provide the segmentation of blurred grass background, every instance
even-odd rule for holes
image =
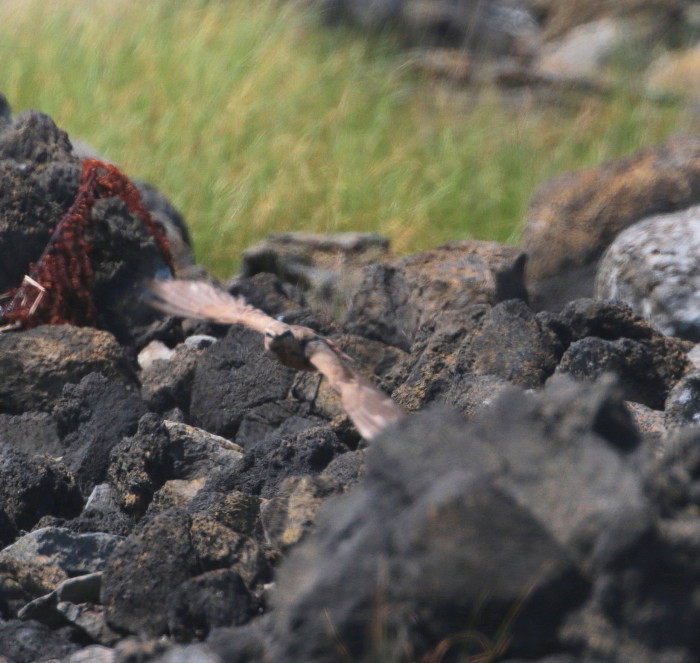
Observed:
[[[596,164],[662,140],[671,133],[692,128],[694,118],[679,105],[655,103],[623,83],[613,95],[576,97],[573,102],[514,104],[493,90],[452,93],[445,85],[410,72],[393,40],[322,28],[305,3],[250,0],[119,0],[3,0],[0,5],[0,88],[16,112],[34,107],[49,114],[72,138],[82,140],[128,173],[157,185],[183,213],[192,232],[198,261],[224,279],[237,269],[241,250],[272,232],[303,230],[312,232],[377,231],[389,235],[396,253],[423,250],[452,239],[472,238],[516,242],[531,193],[540,182],[557,173]]]

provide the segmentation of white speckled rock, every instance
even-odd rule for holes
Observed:
[[[595,294],[597,298],[621,300],[629,304],[635,312],[647,319],[663,333],[700,342],[700,205],[682,211],[651,217],[637,223],[620,233],[603,256],[599,264],[595,282]]]

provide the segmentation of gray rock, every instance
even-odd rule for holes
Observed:
[[[666,400],[664,408],[664,424],[668,430],[694,426],[700,426],[700,370],[696,369],[686,373],[670,391]]]
[[[100,645],[91,645],[70,655],[63,663],[113,663],[115,659],[115,654],[113,649]]]
[[[23,536],[10,546],[0,552],[0,573],[4,577],[13,579],[33,598],[53,592],[60,583],[72,577],[95,573],[102,570],[108,558],[123,538],[103,533],[91,533],[79,534],[64,528],[47,527],[39,529]]]
[[[346,328],[353,333],[370,338],[407,350],[411,348],[421,326],[437,319],[436,324],[444,328],[461,322],[470,307],[493,304],[513,298],[526,299],[524,276],[525,255],[516,249],[491,242],[462,241],[449,243],[434,250],[366,268],[364,279],[353,299],[346,318]]]
[[[635,20],[607,16],[591,22],[574,27],[557,40],[544,44],[532,65],[538,73],[558,77],[576,77],[595,78],[601,75],[603,66],[623,48],[630,48],[636,41],[637,47],[644,38]]]
[[[63,451],[55,422],[50,414],[42,412],[30,412],[19,415],[12,415],[0,414],[0,444],[5,444],[31,454],[39,453],[55,457],[61,456]]]
[[[31,456],[7,446],[0,446],[0,516],[3,526],[0,532],[0,545],[5,545],[11,542],[19,531],[32,529],[43,516],[52,516],[69,518],[78,514],[82,506],[82,499],[80,491],[73,478],[62,463],[45,456]]]
[[[164,425],[170,439],[173,443],[182,448],[182,457],[176,460],[173,470],[173,475],[178,479],[197,479],[206,477],[215,471],[233,467],[243,456],[243,448],[225,438],[186,424],[165,420]]]
[[[272,596],[279,636],[276,660],[332,661],[339,641],[355,660],[368,660],[379,645],[386,653],[410,644],[419,651],[471,625],[488,637],[500,628],[509,606],[519,605],[518,616],[511,625],[511,652],[533,657],[546,651],[566,613],[586,599],[588,586],[582,571],[592,565],[591,552],[602,534],[611,529],[622,512],[647,508],[641,478],[626,457],[638,446],[638,437],[626,409],[609,382],[584,387],[560,378],[538,398],[512,390],[469,425],[459,416],[438,410],[407,419],[397,429],[374,440],[369,450],[366,479],[356,490],[323,508],[315,529],[292,553],[280,570],[277,589]],[[375,642],[370,634],[378,621],[399,640]],[[410,605],[416,620],[410,627],[401,607]],[[465,644],[462,654],[476,653]]]
[[[596,276],[595,289],[596,297],[623,301],[630,305],[635,313],[642,316],[663,333],[700,342],[700,205],[679,212],[652,217],[636,223],[619,234],[601,259]]]
[[[77,327],[69,325],[40,326],[29,331],[0,334],[0,411],[10,414],[18,414],[32,410],[50,411],[61,396],[64,386],[69,383],[77,383],[90,373],[97,372],[129,388],[135,388],[137,383],[135,372],[122,349],[110,333],[87,327]]]
[[[0,622],[0,659],[5,663],[33,663],[40,661],[62,660],[79,650],[81,646],[70,641],[70,633],[63,631],[54,631],[43,624],[33,621],[26,622],[13,619],[5,622]]]
[[[157,516],[125,540],[105,564],[100,602],[105,606],[108,625],[117,631],[158,637],[168,632],[168,607],[172,599],[172,593],[183,583],[199,573],[198,560],[189,535],[191,519],[182,509],[172,509]]]
[[[99,605],[102,573],[93,573],[75,578],[70,578],[60,583],[56,590],[47,595],[37,598],[26,605],[17,613],[20,619],[38,621],[54,629],[69,626],[92,640],[103,644],[112,645],[119,639],[118,635],[107,626],[103,607]]]
[[[59,425],[64,451],[63,459],[66,465],[73,473],[84,494],[89,494],[96,485],[105,482],[111,451],[123,438],[135,434],[139,420],[147,411],[146,405],[135,391],[98,373],[92,373],[84,378],[76,385],[66,385],[63,391],[63,397],[54,410],[54,417]]]

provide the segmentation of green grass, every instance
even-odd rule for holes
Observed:
[[[657,105],[624,88],[605,98],[591,97],[568,104],[515,108],[493,91],[451,94],[442,85],[409,73],[390,38],[371,38],[321,28],[301,3],[275,0],[151,0],[147,2],[92,0],[8,0],[0,4],[0,87],[16,111],[34,107],[51,115],[72,137],[82,139],[129,174],[156,184],[183,212],[192,231],[198,260],[221,278],[236,270],[241,250],[272,232],[303,230],[316,232],[377,231],[390,236],[394,250],[401,253],[426,249],[451,239],[474,238],[516,242],[532,190],[542,181],[559,172],[595,164],[657,142],[677,130],[692,128],[692,120],[679,106]]]

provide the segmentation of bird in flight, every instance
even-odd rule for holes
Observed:
[[[405,411],[349,365],[351,359],[332,341],[318,334],[308,327],[287,324],[272,317],[251,305],[241,296],[234,296],[204,281],[172,280],[153,280],[148,287],[154,298],[148,301],[151,306],[165,313],[182,317],[204,319],[223,324],[240,324],[263,334],[265,348],[284,365],[298,370],[317,371],[327,378],[330,386],[340,397],[342,405],[355,426],[364,438],[370,440],[389,424],[405,416]]]

